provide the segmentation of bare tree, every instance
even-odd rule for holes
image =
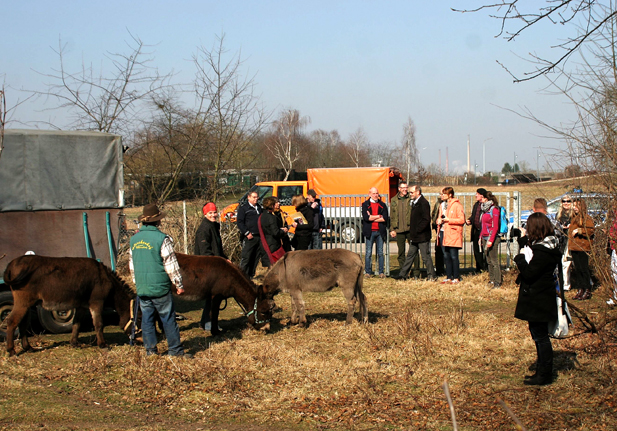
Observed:
[[[300,158],[300,151],[298,145],[299,138],[303,128],[311,122],[309,117],[301,117],[299,111],[294,109],[289,108],[280,113],[279,118],[272,123],[272,135],[266,141],[266,146],[279,162],[285,173],[284,181],[288,179],[289,175],[294,167],[294,163]]]
[[[533,2],[523,2],[519,0],[500,0],[471,9],[451,9],[458,12],[476,12],[489,9],[489,16],[500,21],[501,26],[498,36],[502,36],[508,41],[512,41],[531,27],[540,23],[547,22],[561,26],[573,27],[576,34],[550,48],[558,48],[560,52],[555,59],[546,59],[530,53],[531,60],[536,64],[536,68],[532,71],[524,73],[523,77],[518,77],[511,73],[508,68],[503,66],[517,82],[530,80],[553,71],[559,66],[561,66],[576,52],[602,32],[603,27],[614,19],[617,13],[614,9],[612,0],[608,2],[597,0],[548,0]]]
[[[50,73],[38,73],[50,80],[45,91],[29,91],[34,95],[55,99],[57,103],[52,109],[60,109],[69,112],[71,120],[68,126],[73,129],[90,130],[114,133],[127,134],[142,120],[141,111],[151,96],[165,88],[171,75],[160,75],[157,69],[149,65],[153,60],[147,46],[136,36],[130,35],[131,39],[127,44],[128,53],[109,53],[105,56],[110,63],[111,71],[97,71],[93,65],[82,64],[81,70],[73,71],[67,70],[65,55],[66,45],[59,41],[58,49],[53,51],[58,55],[59,66]],[[58,125],[47,124],[54,127]]]
[[[416,143],[416,127],[410,116],[403,127],[402,150],[406,176],[407,181],[410,181],[412,173],[417,171],[420,166],[418,149]]]
[[[241,73],[242,62],[240,53],[233,55],[229,60],[225,59],[226,51],[223,34],[212,49],[200,48],[192,59],[197,71],[194,87],[194,92],[198,102],[197,117],[209,122],[211,127],[208,155],[212,168],[211,199],[216,201],[221,191],[219,184],[222,172],[230,166],[242,153],[246,152],[252,142],[261,131],[270,114],[265,111],[254,91],[255,86],[254,77],[244,78]]]
[[[242,62],[239,53],[227,58],[223,35],[219,37],[211,49],[199,47],[192,61],[196,71],[194,80],[186,90],[194,96],[194,105],[186,109],[180,101],[182,86],[168,87],[152,94],[150,98],[154,111],[152,119],[145,123],[136,137],[134,148],[129,152],[128,165],[135,178],[139,177],[149,199],[156,199],[161,202],[179,195],[178,185],[183,183],[196,189],[191,197],[216,201],[222,190],[221,181],[224,171],[232,166],[248,152],[250,145],[265,123],[267,116],[259,104],[259,98],[254,95],[254,79],[242,77]]]
[[[361,163],[363,153],[367,151],[369,145],[369,141],[367,136],[362,127],[359,127],[355,132],[350,135],[348,142],[347,148],[347,152],[352,162],[355,167],[359,167]]]

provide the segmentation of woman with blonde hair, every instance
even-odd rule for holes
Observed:
[[[573,287],[577,289],[577,294],[572,298],[575,300],[587,300],[591,298],[591,275],[589,267],[589,256],[595,231],[595,224],[593,220],[587,213],[587,206],[584,199],[576,198],[573,203],[573,216],[569,227],[568,236],[568,248],[572,256],[572,260],[574,268],[572,272],[571,283]]]
[[[564,290],[570,290],[570,268],[572,263],[571,256],[568,250],[568,232],[573,214],[572,196],[564,195],[561,199],[561,204],[555,218],[556,223],[556,231],[559,242],[560,251],[562,252],[562,257],[563,279]]]
[[[309,246],[312,242],[312,233],[314,225],[313,218],[313,210],[309,207],[308,202],[304,196],[300,195],[295,195],[292,199],[292,205],[296,208],[297,212],[291,216],[294,220],[292,226],[296,229],[291,244],[295,250],[308,250]]]
[[[451,187],[444,187],[441,192],[442,204],[436,222],[438,226],[438,245],[442,247],[446,269],[446,277],[441,284],[450,283],[454,284],[459,283],[460,271],[459,257],[458,255],[463,243],[463,227],[466,221],[463,207],[459,200],[454,197],[454,189]]]

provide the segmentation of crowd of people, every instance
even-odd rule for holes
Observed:
[[[368,197],[362,204],[362,232],[365,242],[365,278],[373,277],[373,244],[377,258],[377,273],[380,278],[386,278],[384,248],[388,235],[397,241],[399,272],[392,278],[402,280],[419,276],[419,257],[423,260],[428,281],[436,281],[439,275],[445,276],[440,283],[456,284],[460,282],[459,252],[463,246],[463,232],[465,224],[471,228],[471,239],[476,272],[487,272],[491,289],[499,289],[502,283],[499,255],[501,211],[497,198],[484,188],[477,188],[475,203],[468,218],[452,187],[444,187],[432,209],[419,185],[409,186],[403,182],[398,185],[398,193],[390,201],[390,213],[377,188],[371,188]],[[526,377],[525,384],[544,385],[552,382],[552,350],[548,326],[557,316],[556,294],[560,291],[577,290],[572,300],[589,300],[593,284],[589,264],[589,255],[593,245],[595,225],[584,200],[564,195],[555,218],[548,218],[546,199],[539,198],[534,201],[533,212],[517,236],[521,253],[513,258],[520,272],[516,281],[520,285],[515,317],[529,322],[529,331],[536,345],[537,357],[536,373]],[[321,202],[314,190],[308,190],[307,196],[298,195],[291,198],[295,213],[283,215],[278,197],[266,197],[260,206],[257,192],[249,192],[246,203],[238,207],[237,226],[242,245],[240,267],[247,277],[254,278],[258,262],[269,268],[288,251],[322,249],[322,231],[326,227]],[[170,355],[185,355],[178,333],[170,286],[175,285],[178,294],[183,294],[182,280],[170,237],[157,230],[163,215],[153,203],[145,206],[141,217],[142,228],[131,240],[130,268],[136,285],[143,316],[144,345],[148,354],[157,354],[154,315],[158,313],[167,334]],[[195,255],[227,257],[223,248],[216,204],[210,202],[203,206],[204,219],[195,233]],[[617,220],[608,230],[608,251],[611,256],[611,270],[617,286]],[[211,330],[211,301],[206,301],[200,324],[206,330]],[[617,306],[617,288],[607,303]],[[435,263],[431,256],[431,242],[435,239]]]

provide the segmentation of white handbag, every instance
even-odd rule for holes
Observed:
[[[550,322],[548,328],[549,332],[549,336],[556,338],[564,338],[568,335],[569,329],[569,324],[572,320],[566,303],[562,304],[562,300],[560,296],[556,296],[557,305],[558,309],[558,316],[556,321]]]

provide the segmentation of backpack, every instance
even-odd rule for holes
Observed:
[[[501,235],[507,235],[508,229],[508,219],[506,210],[503,206],[499,206],[500,211],[499,224],[499,229],[498,234]]]

